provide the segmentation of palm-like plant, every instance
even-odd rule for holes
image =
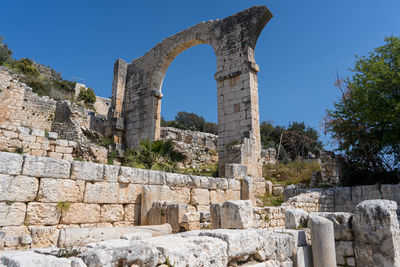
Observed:
[[[140,141],[140,150],[132,149],[127,151],[125,155],[124,161],[124,165],[126,166],[143,168],[155,170],[168,171],[175,171],[177,163],[186,160],[186,155],[179,151],[175,150],[174,145],[171,140],[165,141],[158,140],[153,142],[147,141]]]

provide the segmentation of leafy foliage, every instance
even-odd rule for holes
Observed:
[[[83,101],[84,101],[85,104],[89,105],[93,105],[96,101],[96,96],[93,89],[89,88],[82,88],[78,96],[78,100]]]
[[[25,75],[33,77],[37,77],[39,76],[39,72],[37,68],[33,65],[33,63],[30,59],[26,58],[23,58],[13,63],[13,67],[19,72]]]
[[[176,171],[176,166],[178,162],[182,162],[186,160],[186,156],[182,153],[176,150],[171,140],[166,141],[158,140],[153,142],[147,141],[141,141],[139,150],[133,149],[126,150],[123,164],[126,166],[143,168],[148,169],[173,172]]]
[[[4,65],[3,64],[8,62],[11,61],[13,52],[9,49],[7,45],[3,43],[3,38],[4,37],[0,36],[0,65]]]
[[[344,152],[348,164],[356,166],[359,171],[373,171],[378,173],[398,171],[400,166],[400,39],[396,37],[387,37],[383,46],[377,48],[367,56],[356,57],[355,67],[352,69],[353,75],[343,80],[338,79],[335,85],[340,89],[342,95],[335,104],[333,110],[328,110],[326,115],[324,124],[326,133],[330,133],[337,142],[339,151]]]
[[[286,184],[286,185],[293,184],[303,183],[304,184],[310,184],[312,173],[322,170],[320,166],[317,162],[301,161],[297,160],[286,164],[282,163],[278,163],[274,165],[268,164],[263,166],[263,177],[268,180],[272,181],[273,183]]]
[[[298,158],[307,158],[309,152],[319,155],[319,152],[323,147],[322,143],[319,139],[319,134],[315,129],[309,126],[306,126],[304,122],[291,122],[287,128],[283,126],[278,126],[274,127],[272,123],[263,121],[260,125],[260,129],[261,143],[264,148],[274,148],[278,151],[281,135],[282,137],[282,142],[279,154],[279,160],[287,163],[291,160],[294,160]]]
[[[183,111],[179,111],[175,117],[175,120],[171,121],[166,121],[163,117],[161,120],[161,126],[164,127],[172,127],[185,130],[190,130],[195,131],[206,132],[214,134],[218,134],[218,130],[217,125],[216,123],[206,122],[204,118],[194,113],[190,113]]]
[[[284,201],[284,196],[282,195],[275,196],[273,195],[265,194],[262,196],[256,196],[262,201],[262,205],[263,207],[268,206],[280,206]],[[268,216],[264,217],[264,220],[268,221],[270,219],[267,217]]]

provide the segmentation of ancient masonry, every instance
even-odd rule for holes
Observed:
[[[255,48],[258,36],[273,14],[264,6],[258,6],[246,10],[221,20],[203,22],[165,39],[143,56],[134,60],[129,64],[121,59],[117,60],[114,66],[114,77],[112,93],[112,104],[113,128],[116,142],[123,143],[129,148],[137,146],[140,140],[146,139],[151,140],[160,138],[160,117],[163,79],[170,64],[182,51],[199,44],[208,44],[213,47],[217,60],[217,70],[215,77],[217,84],[218,112],[218,162],[220,175],[224,176],[226,163],[238,163],[247,166],[248,175],[255,177],[261,177],[259,122],[258,89],[257,74],[259,68],[255,61]]]
[[[299,185],[274,185],[260,176],[261,163],[274,163],[275,150],[260,150],[257,90],[257,66],[254,60],[254,47],[258,36],[271,16],[266,7],[254,7],[225,19],[202,23],[166,39],[142,57],[128,64],[121,60],[116,61],[111,108],[107,99],[98,99],[95,112],[67,101],[58,101],[37,95],[25,84],[19,82],[18,75],[0,66],[0,182],[0,267],[29,266],[108,267],[117,266],[170,267],[204,266],[255,267],[297,267],[400,266],[400,229],[399,224],[400,184],[347,187],[337,187],[340,175],[340,161],[330,154],[323,154],[321,161],[322,171],[313,175],[312,185],[330,188],[304,188]],[[218,89],[219,136],[159,127],[162,80],[171,61],[183,50],[199,43],[208,43],[214,47],[219,67],[215,75]],[[173,140],[179,149],[189,154],[188,167],[219,162],[220,178],[171,173],[106,164],[108,150],[92,141],[112,134],[120,147],[133,147],[143,138]],[[258,197],[283,194],[285,202],[278,206],[262,206]]]

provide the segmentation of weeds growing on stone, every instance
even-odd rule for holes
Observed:
[[[274,164],[268,164],[263,166],[263,177],[268,180],[269,180],[275,184],[282,184],[286,185],[303,183],[309,185],[311,180],[312,174],[314,172],[320,171],[321,167],[318,162],[298,161],[294,161],[287,164],[282,163]]]

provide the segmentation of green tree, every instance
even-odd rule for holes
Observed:
[[[84,101],[85,104],[89,105],[93,105],[96,101],[96,96],[93,89],[89,88],[82,88],[78,96],[78,100],[83,101]]]
[[[27,58],[22,58],[19,60],[14,62],[13,64],[13,68],[14,68],[19,72],[30,77],[34,77],[35,78],[39,76],[40,74],[38,70],[33,64],[32,60],[31,60]]]
[[[126,166],[143,168],[155,170],[168,171],[175,171],[177,163],[186,160],[186,155],[176,150],[171,140],[166,141],[158,140],[153,142],[147,141],[140,141],[140,147],[138,150],[134,149],[127,150],[124,159],[124,165]]]
[[[198,131],[202,132],[206,132],[214,134],[218,134],[218,128],[216,123],[208,122],[201,116],[198,115],[194,113],[190,113],[183,111],[179,111],[175,117],[175,120],[171,121],[166,121],[162,116],[161,119],[161,126],[164,127],[172,127],[184,130]]]
[[[1,35],[0,38],[0,65],[4,65],[3,64],[8,62],[12,60],[12,56],[13,52],[9,49],[7,45],[3,43],[4,38]]]
[[[324,124],[326,133],[330,133],[337,142],[339,151],[343,151],[349,161],[360,163],[366,168],[378,172],[384,170],[393,171],[399,168],[400,160],[400,38],[391,36],[385,39],[385,44],[377,48],[367,56],[356,57],[355,66],[352,70],[353,75],[343,80],[338,79],[335,85],[341,90],[341,96],[334,105],[334,110],[327,110]]]

